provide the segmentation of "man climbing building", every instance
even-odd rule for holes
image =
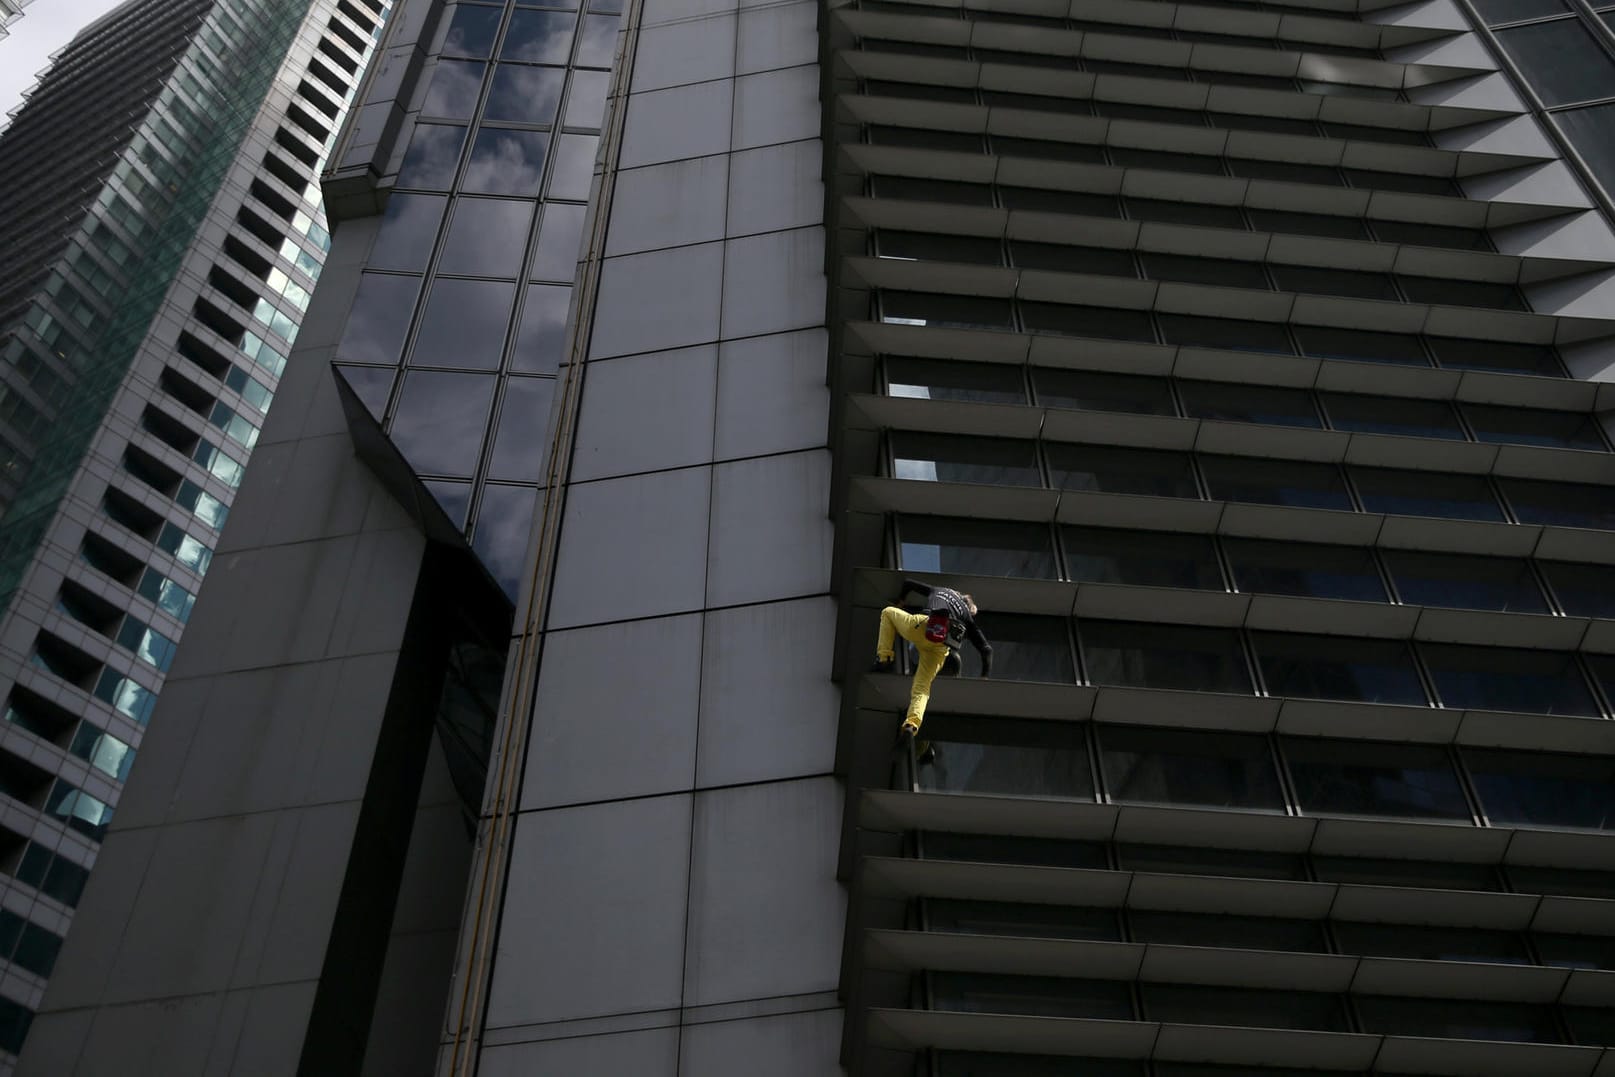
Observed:
[[[962,664],[957,651],[967,638],[981,656],[983,678],[990,676],[992,648],[974,619],[978,607],[970,596],[945,587],[933,587],[905,578],[896,604],[882,610],[874,671],[889,672],[895,666],[894,634],[915,645],[918,661],[912,682],[910,703],[899,735],[911,739],[918,733],[928,701],[932,683],[940,670],[956,674]],[[910,592],[925,596],[922,612],[912,614],[900,607]]]

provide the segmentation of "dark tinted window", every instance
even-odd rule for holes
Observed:
[[[1387,333],[1378,331],[1297,325],[1293,329],[1302,353],[1314,357],[1394,364],[1428,366],[1429,362],[1420,345],[1418,337],[1411,334]]]
[[[1198,498],[1190,458],[1187,454],[1157,450],[1053,444],[1047,447],[1051,478],[1057,488],[1069,490],[1086,490],[1183,498]]]
[[[1207,456],[1202,458],[1202,466],[1212,499],[1251,503],[1347,510],[1353,508],[1338,468],[1331,464],[1242,457]]]
[[[902,432],[891,435],[895,478],[912,480],[1030,486],[1043,485],[1033,442],[1007,439],[967,438]]]
[[[918,771],[921,788],[953,792],[1050,797],[1093,800],[1095,787],[1082,728],[1072,723],[1027,721],[999,718],[980,720],[938,715],[926,723],[926,732],[936,749],[934,759]]]
[[[1426,695],[1405,642],[1288,633],[1252,632],[1252,645],[1270,695],[1416,705],[1426,705]]]
[[[1267,353],[1294,354],[1283,324],[1276,323],[1162,313],[1158,317],[1164,343],[1177,345]]]
[[[1478,475],[1422,472],[1390,469],[1351,467],[1350,471],[1366,512],[1476,520],[1503,520],[1503,513],[1485,478]]]
[[[1615,937],[1532,932],[1532,939],[1544,964],[1561,967],[1615,970]]]
[[[935,1051],[935,1077],[1069,1077],[1074,1072],[1080,1072],[1085,1077],[1144,1077],[1144,1063],[1123,1060],[1040,1056],[1017,1054],[990,1054],[973,1052]]]
[[[1215,175],[1223,175],[1222,160],[1218,157],[1196,154],[1179,153],[1114,146],[1109,148],[1110,162],[1120,167],[1153,169]]]
[[[1423,960],[1435,960],[1522,964],[1531,961],[1523,940],[1517,933],[1506,931],[1378,923],[1337,922],[1333,925],[1336,938],[1343,953]]]
[[[1529,524],[1549,524],[1580,528],[1615,529],[1615,491],[1611,487],[1582,484],[1511,478],[1499,478],[1498,483],[1520,521]]]
[[[1129,531],[1091,528],[1065,527],[1063,531],[1067,562],[1072,579],[1077,581],[1219,590],[1224,587],[1213,544],[1209,536],[1168,532]]]
[[[1134,375],[1048,369],[1033,367],[1032,376],[1039,404],[1055,407],[1133,413],[1172,415],[1176,413],[1167,379]]]
[[[1615,617],[1615,566],[1548,561],[1538,562],[1564,611],[1573,616]]]
[[[1309,920],[1263,917],[1129,910],[1128,919],[1131,936],[1135,941],[1160,944],[1306,952],[1323,952],[1326,948],[1321,922]]]
[[[1244,178],[1339,186],[1344,186],[1344,180],[1336,169],[1329,166],[1254,159],[1231,158],[1228,162],[1229,168],[1233,175]],[[1252,219],[1257,229],[1272,231],[1288,231],[1288,228],[1276,228],[1261,222],[1262,216],[1275,211],[1251,210]]]
[[[1525,559],[1480,557],[1446,554],[1427,554],[1408,551],[1385,551],[1384,557],[1403,603],[1454,608],[1547,613],[1547,605]]]
[[[1526,310],[1526,305],[1518,288],[1510,284],[1499,284],[1474,281],[1408,276],[1400,276],[1399,280],[1403,291],[1409,301],[1434,305],[1468,306],[1495,309]]]
[[[1071,868],[1104,869],[1110,865],[1105,845],[1098,842],[941,832],[926,832],[920,835],[921,850],[925,858],[987,863],[1007,863]]]
[[[881,257],[910,260],[929,260],[997,265],[1004,261],[999,239],[975,236],[944,235],[883,229],[877,232],[877,250]]]
[[[1381,220],[1377,219],[1371,222],[1375,237],[1381,241],[1410,245],[1471,250],[1492,250],[1492,245],[1484,230],[1413,222]]]
[[[1238,589],[1245,592],[1370,601],[1385,601],[1386,595],[1380,575],[1368,550],[1357,547],[1234,539],[1227,539],[1224,546]]]
[[[1248,693],[1251,688],[1238,633],[1225,629],[1114,621],[1084,620],[1078,627],[1087,679],[1091,684],[1217,692]]]
[[[1452,862],[1352,857],[1314,856],[1312,862],[1317,879],[1324,882],[1400,886],[1420,888],[1480,891],[1496,891],[1503,888],[1494,868],[1490,865]]]
[[[1253,228],[1260,231],[1356,239],[1368,239],[1368,230],[1361,218],[1253,208],[1248,211]]]
[[[933,202],[991,206],[993,202],[992,188],[988,185],[953,181],[922,179],[909,177],[875,176],[871,179],[873,194],[877,197]]]
[[[975,90],[969,87],[943,86],[932,84],[869,79],[863,82],[862,92],[868,95],[967,104],[974,104],[976,100]]]
[[[1021,312],[1028,331],[1071,336],[1142,342],[1154,342],[1154,331],[1149,314],[1144,311],[1124,309],[1022,301]]]
[[[1106,791],[1111,801],[1282,811],[1284,800],[1267,738],[1257,734],[1223,733],[1121,726],[1100,726],[1098,734]]]
[[[1080,980],[1050,977],[1008,976],[968,973],[928,973],[932,1008],[957,1012],[1019,1014],[1032,1016],[1129,1020],[1133,1018],[1133,1008],[1127,983],[1120,981]]]
[[[1558,826],[1609,830],[1615,827],[1615,757],[1470,749],[1465,748],[1462,754],[1487,817],[1495,825]]]
[[[1301,879],[1305,877],[1305,863],[1299,854],[1192,847],[1122,844],[1116,846],[1118,865],[1122,870],[1156,873],[1282,879]]]
[[[1550,651],[1421,643],[1420,649],[1444,706],[1456,708],[1595,716],[1600,714],[1573,654]]]
[[[1009,329],[1013,325],[1010,301],[1006,299],[898,291],[881,292],[881,320],[888,323],[942,327]]]
[[[1016,266],[1065,272],[1137,277],[1137,271],[1134,265],[1132,252],[1122,249],[1089,247],[1010,240],[1011,259]]]
[[[1304,427],[1318,427],[1322,425],[1310,393],[1304,390],[1223,382],[1184,380],[1177,383],[1187,416],[1197,418]]]
[[[1326,295],[1346,296],[1394,301],[1399,297],[1389,274],[1275,264],[1270,267],[1276,287],[1282,291]]]
[[[920,129],[878,125],[872,125],[867,128],[870,143],[878,145],[931,149],[953,152],[982,153],[982,140],[980,135],[961,132]]]
[[[1407,172],[1391,172],[1346,168],[1343,172],[1352,187],[1442,196],[1456,196],[1460,194],[1454,182],[1446,177],[1423,175]]]
[[[1037,188],[1003,186],[999,188],[1001,203],[1006,209],[1118,218],[1122,216],[1121,200],[1116,196]]]
[[[1149,1020],[1184,1024],[1344,1031],[1346,1027],[1345,1011],[1340,996],[1306,991],[1277,991],[1217,986],[1200,986],[1154,983],[1140,984],[1145,1017]]]
[[[1355,1001],[1364,1031],[1380,1034],[1512,1042],[1560,1042],[1551,1007],[1517,1002],[1494,1002],[1357,995]]]
[[[1027,401],[1021,368],[1016,366],[891,357],[886,360],[889,395],[930,399],[1022,404]]]
[[[978,615],[978,623],[993,647],[993,676],[1000,679],[1068,683],[1076,679],[1067,621],[1063,618],[1008,614],[984,610]],[[964,647],[962,655],[964,676],[980,676],[980,659],[973,647]]]
[[[1003,155],[1088,163],[1105,163],[1105,150],[1100,145],[994,135],[991,140],[992,152]]]
[[[1470,369],[1564,378],[1564,371],[1555,351],[1550,346],[1491,341],[1438,337],[1428,337],[1428,342],[1440,366],[1455,369]]]
[[[1320,396],[1328,413],[1332,427],[1338,430],[1464,440],[1465,436],[1451,405],[1443,401],[1328,392],[1322,392]]]
[[[1470,819],[1471,813],[1449,755],[1445,748],[1423,745],[1330,739],[1285,737],[1281,742],[1302,810],[1311,813],[1366,815],[1418,818]]]
[[[1597,424],[1592,416],[1584,413],[1471,404],[1464,404],[1463,410],[1480,442],[1525,444],[1602,451],[1606,446]]]
[[[1122,939],[1119,918],[1116,909],[1060,906],[1041,904],[934,899],[925,901],[926,930],[954,933],[1112,941]]]
[[[1050,533],[1046,525],[906,515],[900,519],[901,566],[905,571],[957,575],[1004,576],[1052,580],[1057,574]]]
[[[1269,286],[1261,263],[1148,252],[1140,252],[1139,256],[1147,277],[1154,280],[1238,287],[1267,290]]]
[[[1238,207],[1157,200],[1128,197],[1126,201],[1127,213],[1130,218],[1141,220],[1244,230],[1244,216]]]

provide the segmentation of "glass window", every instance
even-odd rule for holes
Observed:
[[[1464,748],[1462,754],[1487,817],[1493,825],[1576,827],[1606,830],[1615,829],[1615,757]]]
[[[1127,918],[1133,941],[1157,944],[1302,952],[1325,952],[1327,948],[1321,922],[1287,918],[1129,910]]]
[[[1113,621],[1083,620],[1078,628],[1087,680],[1093,685],[1117,685],[1161,689],[1237,693],[1252,691],[1238,633],[1228,629]]]
[[[1518,892],[1579,896],[1605,899],[1615,897],[1615,872],[1584,869],[1553,868],[1530,865],[1508,865],[1506,871],[1511,887]]]
[[[530,274],[532,279],[571,282],[575,277],[586,211],[584,206],[552,203],[544,206],[541,230],[535,248]]]
[[[549,444],[548,424],[555,383],[554,379],[512,377],[505,380],[502,403],[488,473],[488,478],[532,482],[543,482],[543,466]]]
[[[1300,854],[1197,847],[1184,847],[1119,843],[1116,847],[1118,866],[1121,870],[1156,873],[1297,880],[1306,878],[1305,862]]]
[[[1470,820],[1472,815],[1447,749],[1429,745],[1317,738],[1282,737],[1280,741],[1302,811],[1314,813]]]
[[[1293,328],[1302,353],[1311,357],[1406,365],[1429,366],[1429,362],[1416,335],[1296,324]]]
[[[924,902],[926,930],[948,933],[1093,940],[1100,941],[1121,941],[1121,932],[1117,910],[1109,908],[1093,908],[1021,903],[932,899]]]
[[[1208,115],[1212,126],[1226,129],[1259,131],[1306,136],[1318,136],[1318,125],[1311,120],[1280,116],[1213,112]],[[1245,44],[1242,40],[1236,38],[1231,44]]]
[[[1615,1028],[1610,1021],[1611,1009],[1607,1007],[1565,1005],[1561,1010],[1575,1042],[1581,1045],[1615,1047]],[[1615,21],[1615,12],[1602,15],[1607,24]]]
[[[472,544],[474,551],[512,601],[517,599],[523,579],[534,514],[536,510],[538,491],[532,487],[508,486],[489,483],[482,492]]]
[[[1294,349],[1290,342],[1284,324],[1173,314],[1160,314],[1158,318],[1164,343],[1176,345],[1278,354],[1294,354]]]
[[[548,132],[485,127],[477,133],[461,188],[465,192],[537,196],[549,138]]]
[[[500,54],[500,59],[552,64],[565,64],[569,58],[576,15],[571,13],[518,10],[513,13]]]
[[[1464,440],[1465,436],[1451,405],[1444,401],[1389,397],[1350,393],[1322,392],[1320,396],[1328,413],[1332,427],[1344,431],[1388,434]]]
[[[1352,187],[1362,189],[1374,189],[1440,196],[1457,196],[1461,193],[1453,180],[1445,176],[1422,174],[1406,171],[1391,172],[1349,168],[1343,168],[1342,172]]]
[[[1131,148],[1113,145],[1109,150],[1111,163],[1119,167],[1153,169],[1181,173],[1195,173],[1222,176],[1224,172],[1220,157],[1206,155]]]
[[[398,362],[409,324],[408,313],[412,310],[416,294],[421,284],[421,277],[363,273],[337,350],[337,357],[363,363],[394,364]]]
[[[1071,578],[1077,581],[1216,590],[1223,590],[1224,586],[1212,540],[1209,536],[1183,533],[1117,530],[1068,526],[1062,529]]]
[[[1245,226],[1243,214],[1238,206],[1201,204],[1128,197],[1125,202],[1128,217],[1138,220],[1243,230]]]
[[[1253,227],[1259,231],[1356,239],[1368,239],[1368,232],[1363,220],[1354,217],[1252,208],[1248,210]]]
[[[1119,218],[1123,216],[1121,201],[1117,196],[1038,188],[1002,186],[998,189],[1002,207],[1015,211],[1045,212],[1111,218]],[[986,204],[991,204],[990,196]]]
[[[582,20],[575,60],[576,66],[599,68],[610,68],[612,64],[620,15],[587,15]]]
[[[978,618],[979,625],[993,647],[993,676],[998,679],[1070,684],[1076,679],[1067,622],[1062,618],[1008,614],[984,610]],[[974,677],[980,674],[980,661],[974,647],[962,648],[963,675]]]
[[[1020,305],[1025,326],[1030,332],[1150,343],[1154,341],[1154,331],[1148,311],[1024,301]]]
[[[995,265],[1001,264],[1003,260],[1000,240],[996,238],[958,235],[941,235],[880,228],[876,233],[877,252],[880,257],[904,260],[928,260]]]
[[[1323,882],[1477,891],[1482,892],[1499,891],[1503,887],[1493,866],[1484,864],[1398,859],[1385,859],[1313,855],[1312,862],[1317,879]]]
[[[1492,246],[1485,230],[1412,222],[1375,219],[1372,223],[1375,238],[1385,242],[1428,247],[1483,250],[1491,250]]]
[[[1472,0],[1475,8],[1488,25],[1496,25],[1563,13],[1568,10],[1565,0]]]
[[[1059,489],[1096,491],[1182,498],[1198,498],[1191,460],[1188,454],[1158,450],[1051,444],[1046,449],[1054,485]]]
[[[1606,447],[1597,423],[1591,415],[1577,412],[1471,404],[1463,404],[1462,408],[1480,442],[1508,443],[1603,451]]]
[[[1446,554],[1430,554],[1387,549],[1383,555],[1403,603],[1454,608],[1539,613],[1548,613],[1548,607],[1526,560]]]
[[[412,371],[406,377],[389,431],[390,437],[418,474],[469,477],[476,468],[496,380],[492,375]]]
[[[1526,305],[1517,287],[1511,284],[1492,283],[1469,280],[1454,280],[1413,276],[1399,276],[1398,280],[1408,301],[1423,304],[1479,307],[1495,309],[1526,310]]]
[[[571,288],[545,285],[528,285],[510,365],[512,370],[525,373],[554,373],[559,367],[564,347]]]
[[[1111,802],[1124,802],[1283,811],[1285,803],[1268,740],[1263,735],[1100,725],[1097,732],[1106,793]]]
[[[875,176],[871,178],[874,197],[944,203],[989,206],[993,205],[993,191],[991,186],[984,184],[907,177]]]
[[[924,399],[1020,404],[1027,403],[1021,367],[1009,365],[959,362],[888,356],[886,363],[888,395]]]
[[[527,243],[535,206],[532,202],[459,197],[455,203],[452,221],[439,259],[438,273],[514,278],[518,274]]]
[[[940,1050],[935,1052],[935,1077],[1068,1077],[1078,1071],[1085,1077],[1145,1077],[1144,1063],[1122,1060],[984,1053]]]
[[[976,103],[975,90],[969,87],[956,87],[931,84],[870,79],[863,81],[862,92],[870,95],[895,98],[970,104]]]
[[[1399,641],[1364,639],[1292,633],[1256,632],[1250,637],[1269,695],[1423,706],[1428,702],[1407,645]]]
[[[1262,386],[1240,383],[1180,380],[1178,386],[1186,414],[1194,418],[1314,428],[1322,425],[1310,393],[1301,389]]]
[[[537,67],[518,64],[498,64],[496,69],[483,114],[485,120],[535,124],[548,126],[554,123],[563,87],[565,74],[562,69]]]
[[[1600,714],[1572,653],[1493,647],[1475,647],[1440,644],[1419,644],[1442,703],[1448,707],[1538,713],[1596,716]]]
[[[571,86],[564,115],[564,125],[570,128],[599,129],[603,119],[610,79],[609,71],[574,71],[571,77]]]
[[[1615,970],[1615,937],[1532,932],[1532,939],[1544,964],[1558,967]]]
[[[1604,177],[1615,175],[1615,105],[1604,104],[1554,113],[1553,117],[1575,149],[1585,161],[1595,176]],[[1606,13],[1602,17],[1606,25],[1615,29],[1612,13]]]
[[[1342,953],[1424,960],[1520,964],[1531,963],[1521,935],[1509,931],[1396,924],[1337,921],[1332,925]]]
[[[1233,175],[1242,178],[1339,186],[1343,186],[1344,182],[1339,172],[1331,166],[1303,164],[1299,163],[1256,159],[1230,158],[1227,163]],[[1289,231],[1289,228],[1275,228],[1263,223],[1255,223],[1257,230],[1272,231]],[[1251,210],[1253,222],[1259,221],[1261,216],[1274,212],[1266,210]]]
[[[1155,280],[1270,290],[1262,263],[1169,254],[1141,250],[1139,257],[1147,278]]]
[[[551,198],[583,201],[589,197],[598,138],[592,135],[564,134],[557,139],[554,166],[551,171],[547,195]]]
[[[1615,617],[1615,566],[1548,561],[1539,561],[1538,564],[1546,576],[1562,608],[1568,615],[1606,618]]]
[[[1005,718],[967,719],[938,715],[926,723],[926,732],[936,747],[935,761],[919,769],[920,787],[933,791],[1065,798],[1091,801],[1094,797],[1093,782],[1082,727],[1074,723],[1014,720]]]
[[[446,60],[440,60],[435,69],[421,110],[422,115],[445,119],[469,121],[474,113],[486,64]]]
[[[1456,1000],[1355,995],[1355,1000],[1363,1031],[1377,1034],[1514,1042],[1562,1042],[1556,1030],[1552,1007],[1518,1002],[1488,1002],[1469,999]]]
[[[513,283],[439,278],[432,286],[410,358],[411,365],[489,370],[499,368],[516,288]]]
[[[1225,539],[1224,546],[1238,589],[1243,592],[1368,601],[1386,601],[1386,593],[1370,551],[1360,547],[1239,539]]]
[[[1034,442],[1008,439],[975,438],[898,432],[891,435],[895,477],[900,479],[1019,486],[1042,486]]]
[[[1591,33],[1577,19],[1569,18],[1498,31],[1495,36],[1547,108],[1615,96],[1615,63]]]
[[[1212,499],[1248,503],[1344,510],[1351,510],[1352,504],[1338,467],[1332,464],[1247,457],[1203,456],[1201,462]]]
[[[463,531],[467,521],[472,488],[470,483],[461,481],[429,480],[422,483],[451,522],[455,529]]]
[[[1520,522],[1606,530],[1615,530],[1615,498],[1610,487],[1574,483],[1499,477],[1498,483]]]
[[[1031,372],[1039,404],[1052,407],[1144,414],[1176,415],[1168,379],[1147,376],[1053,369],[1034,367]]]
[[[869,125],[866,130],[870,144],[878,145],[940,150],[946,152],[981,153],[983,148],[980,134],[950,131],[942,131],[881,125]]]
[[[1396,301],[1400,298],[1389,274],[1382,273],[1275,264],[1270,267],[1276,287],[1281,291],[1311,294],[1355,297],[1391,301]]]
[[[1139,985],[1147,1020],[1185,1024],[1346,1031],[1345,1016],[1341,996],[1307,991],[1283,991],[1213,986],[1143,983]]]
[[[1503,513],[1485,477],[1479,475],[1423,472],[1393,469],[1350,467],[1350,471],[1366,512],[1474,520],[1503,520]]]
[[[925,832],[920,835],[920,854],[925,858],[984,863],[1008,863],[1073,868],[1107,868],[1109,863],[1105,845],[1099,842],[940,832]]]
[[[1028,1015],[1032,1016],[1131,1020],[1134,1015],[1128,984],[1122,981],[1105,981],[1042,977],[933,972],[927,974],[931,992],[931,1007],[944,1011]]]
[[[444,196],[395,193],[389,197],[368,261],[368,268],[423,272],[430,256],[447,200]]]
[[[1121,249],[1088,247],[1020,240],[1010,240],[1009,247],[1013,264],[1020,267],[1063,272],[1138,277],[1131,250]]]
[[[418,123],[415,128],[396,182],[400,188],[446,189],[451,185],[465,138],[466,130],[464,126]]]
[[[1565,373],[1554,349],[1548,346],[1496,341],[1487,341],[1431,336],[1427,340],[1440,366],[1452,369],[1468,369],[1564,378]]]
[[[1003,576],[1036,579],[1055,579],[1058,575],[1049,531],[1046,525],[922,516],[902,516],[898,521],[902,567],[904,571],[956,575]]]
[[[881,321],[892,324],[947,327],[1010,329],[1013,325],[1010,301],[1006,299],[896,291],[880,292]]]
[[[1035,159],[1104,164],[1106,160],[1105,148],[1100,145],[994,135],[991,139],[991,152],[997,155],[1026,157]],[[936,147],[968,152],[980,152],[979,139],[975,147],[968,146],[964,141],[967,136],[959,135],[952,145]]]
[[[455,7],[442,49],[442,55],[484,58],[490,54],[503,12],[498,8],[475,6],[461,4]]]

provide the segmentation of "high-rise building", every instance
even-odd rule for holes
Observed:
[[[7,878],[0,913],[0,1053],[15,1054],[41,996],[191,609],[328,249],[317,179],[330,140],[378,33],[385,8],[356,0],[293,4],[243,0],[131,0],[86,27],[65,47],[0,138],[0,708],[0,856]]]
[[[1615,36],[1582,0],[969,0],[965,3],[660,0],[450,4],[405,0],[325,173],[333,250],[240,495],[20,1068],[23,1075],[94,1074],[136,1057],[153,1073],[529,1074],[1217,1077],[1599,1074],[1615,1059],[1615,473],[1606,413],[1615,347],[1615,239],[1608,176]],[[892,742],[911,689],[906,673],[870,672],[878,616],[911,577],[972,593],[994,652],[992,677],[939,680],[918,746]]]
[[[23,13],[22,9],[32,0],[0,0],[0,40],[7,36],[9,27],[19,19]]]

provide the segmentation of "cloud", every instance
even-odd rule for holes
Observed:
[[[22,102],[24,91],[34,86],[40,73],[49,66],[51,54],[66,45],[83,27],[119,5],[120,0],[40,0],[25,7],[21,18],[12,24],[6,37],[0,39],[0,127],[9,123],[9,113]]]

